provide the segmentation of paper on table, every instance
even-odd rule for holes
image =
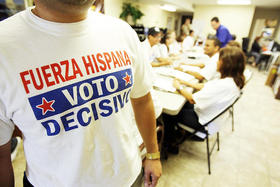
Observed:
[[[176,90],[177,89],[173,87],[173,78],[164,76],[157,75],[155,80],[153,86],[156,87],[161,90],[169,92],[173,92],[173,94]]]
[[[181,66],[183,69],[183,71],[190,71],[199,72],[201,69],[199,67],[187,65],[183,65]]]
[[[159,67],[157,68],[153,68],[154,71],[158,74],[171,77],[180,79],[185,81],[189,81],[195,78],[193,76],[180,71],[169,68],[163,67]]]

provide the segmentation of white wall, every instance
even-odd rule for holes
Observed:
[[[166,11],[161,9],[159,5],[155,5],[139,4],[140,5],[139,7],[141,11],[145,14],[137,23],[141,23],[142,24],[146,27],[151,27],[155,26],[165,28],[167,27],[167,21],[170,16],[171,22],[171,29],[174,29],[175,25],[175,22],[176,18],[179,22],[179,14],[171,12]]]
[[[202,5],[196,5],[194,11],[194,20],[198,21],[199,24],[202,29],[202,32],[204,36],[206,36],[210,33],[215,33],[215,31],[211,28],[210,21],[214,16],[215,16],[219,17],[221,24],[225,26],[229,29],[231,34],[235,34],[237,37],[237,41],[241,42],[243,37],[248,37],[250,29],[254,14],[255,8],[254,6],[226,6],[206,5],[208,6]]]
[[[120,18],[119,17],[122,11],[122,5],[124,1],[125,0],[104,0],[104,4],[105,14],[108,15],[115,17],[116,17]]]
[[[174,29],[176,18],[179,22],[179,14],[165,11],[159,8],[159,5],[153,5],[145,3],[133,3],[133,4],[138,6],[138,7],[144,14],[144,15],[141,19],[137,21],[137,24],[142,24],[146,27],[151,27],[155,26],[165,28],[167,27],[167,21],[169,16],[171,19],[171,29]],[[122,6],[123,2],[127,2],[127,0],[105,0],[105,14],[107,14],[118,18],[122,10]]]

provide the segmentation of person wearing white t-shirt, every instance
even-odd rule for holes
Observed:
[[[184,72],[194,76],[196,78],[201,81],[203,80],[207,80],[208,81],[217,78],[219,78],[219,72],[217,72],[217,65],[219,57],[219,52],[221,43],[219,41],[215,36],[209,36],[205,42],[204,53],[210,57],[210,59],[205,63],[189,64],[191,63],[182,63],[185,65],[197,66],[201,68],[203,68],[199,71],[190,71],[188,70],[184,71],[182,67],[177,67],[176,69]]]
[[[153,68],[154,67],[158,67],[168,65],[172,64],[171,63],[168,59],[164,58],[162,58],[160,46],[162,45],[160,43],[162,35],[160,29],[156,27],[153,27],[149,29],[148,34],[148,38],[144,41],[145,49],[148,50],[147,54],[149,54],[149,61]]]
[[[151,72],[151,76],[150,78],[153,83],[154,83],[156,76],[155,72],[154,72],[152,67],[153,59],[153,51],[151,45],[155,43],[150,43],[148,39],[147,39],[140,44],[142,44],[143,52],[143,56],[147,59],[144,61],[149,63],[148,64],[146,67],[147,69],[145,70]],[[153,100],[155,112],[156,118],[157,118],[161,115],[162,111],[162,106],[153,88],[151,90],[151,95]]]
[[[191,30],[190,29],[189,34],[184,40],[182,44],[183,51],[186,51],[192,49],[192,46],[193,48],[195,41],[194,36],[194,32],[195,31]]]
[[[175,41],[174,33],[175,33],[174,31],[170,30],[171,31],[167,31],[164,35],[161,41],[160,52],[161,50],[161,57],[164,58],[169,58],[170,54],[170,46],[172,46],[172,45]]]
[[[14,181],[10,155],[10,141],[15,125],[20,129],[23,135],[23,145],[27,165],[24,186],[49,187],[74,187],[105,186],[128,187],[132,185],[141,171],[142,161],[137,143],[131,130],[133,124],[130,107],[132,103],[137,125],[145,144],[148,153],[144,164],[146,186],[155,186],[161,174],[161,167],[159,156],[156,133],[156,123],[150,91],[152,86],[149,80],[150,75],[146,70],[146,64],[142,55],[141,45],[137,35],[128,24],[115,18],[88,11],[94,0],[35,0],[35,8],[28,9],[0,22],[0,34],[1,38],[0,51],[0,179],[0,186],[14,186]]]
[[[218,70],[221,74],[221,78],[209,81],[205,84],[199,83],[195,84],[188,82],[180,80],[174,80],[173,86],[188,100],[188,102],[176,117],[177,122],[203,133],[204,129],[203,124],[205,124],[211,120],[221,112],[233,103],[240,94],[240,92],[243,87],[245,83],[245,78],[243,74],[245,67],[245,56],[241,49],[236,47],[226,47],[221,49],[220,54],[218,65]],[[193,94],[189,93],[185,86],[192,87],[199,91]]]
[[[177,37],[176,38],[176,33],[173,29],[171,32],[171,36],[173,41],[169,46],[169,56],[177,56],[182,53],[182,49],[181,44],[178,43],[176,39]]]

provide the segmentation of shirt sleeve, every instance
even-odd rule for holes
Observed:
[[[134,32],[135,52],[135,57],[133,67],[134,65],[133,71],[134,69],[134,75],[133,79],[134,81],[133,86],[131,92],[131,98],[138,98],[144,96],[149,93],[152,87],[152,76],[151,69],[148,65],[148,62],[146,62],[147,58],[144,57],[146,57],[145,52],[135,32]]]
[[[215,75],[217,71],[217,63],[212,61],[210,63],[209,61],[203,69],[201,69],[200,74],[208,81],[212,79]]]
[[[168,50],[165,44],[161,44],[163,45],[160,45],[160,52],[161,56],[159,57],[167,58],[169,56],[168,51]]]
[[[207,109],[210,106],[217,102],[220,98],[219,99],[219,94],[221,91],[217,86],[217,82],[215,81],[210,81],[206,83],[205,83],[204,87],[199,91],[194,94],[193,95],[193,100],[194,98],[196,108],[198,108],[201,110]]]
[[[4,104],[0,98],[0,146],[5,144],[11,139],[13,131],[14,131],[14,125],[12,121],[6,116],[6,112]]]
[[[229,34],[227,30],[225,29],[220,29],[219,33],[218,38],[222,44],[223,47],[226,43],[227,41],[227,35]]]

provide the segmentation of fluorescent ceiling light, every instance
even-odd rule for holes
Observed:
[[[172,12],[176,12],[176,10],[177,10],[175,6],[164,4],[165,5],[161,5],[160,8],[167,11]]]
[[[218,0],[217,3],[221,5],[249,5],[251,4],[251,0]]]

